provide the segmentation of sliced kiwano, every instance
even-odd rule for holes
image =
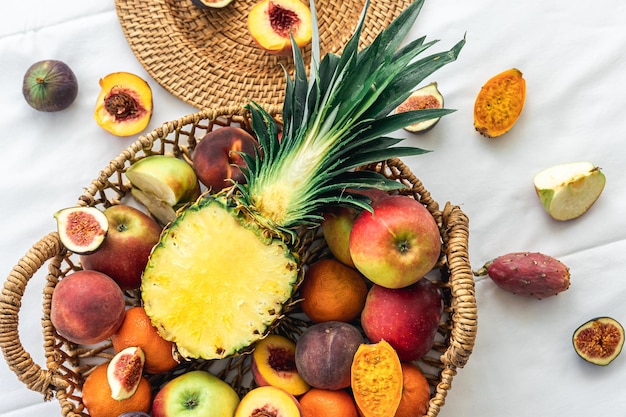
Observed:
[[[433,109],[441,109],[444,105],[444,99],[438,88],[437,82],[433,82],[413,92],[412,92],[410,96],[396,108],[396,113],[414,110]],[[435,118],[409,125],[404,127],[405,130],[414,133],[422,133],[427,131],[434,127],[440,119],[440,117]]]
[[[111,391],[112,398],[116,400],[123,400],[129,398],[134,395],[141,381],[145,362],[145,355],[143,351],[140,347],[128,347],[117,353],[108,364],[107,369],[107,378]]]
[[[526,95],[526,83],[520,70],[512,68],[494,76],[485,83],[478,94],[476,98],[474,109],[474,127],[481,135],[491,138],[497,137],[509,131],[514,125],[518,119],[523,109]]]
[[[62,209],[53,214],[57,222],[57,227],[60,239],[64,246],[70,251],[77,254],[87,254],[95,252],[101,245],[106,237],[108,228],[108,220],[102,211],[94,207],[88,206],[83,207],[73,207]]]
[[[354,355],[351,372],[351,386],[355,401],[363,417],[393,417],[399,405],[403,388],[403,373],[401,363],[396,352],[388,342],[383,340],[374,344],[361,344]]]
[[[621,352],[624,342],[624,329],[620,323],[611,317],[597,317],[586,322],[576,329],[573,335],[573,344],[576,351],[581,358],[593,364],[603,366],[607,365],[615,359]]]

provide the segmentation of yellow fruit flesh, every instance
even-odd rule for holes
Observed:
[[[283,304],[290,298],[299,273],[296,259],[283,242],[260,238],[261,232],[253,225],[242,226],[233,209],[225,207],[224,202],[209,197],[186,210],[168,227],[152,254],[142,280],[142,296],[146,312],[163,337],[176,343],[180,354],[189,358],[219,359],[234,354],[258,340],[269,325],[273,323],[281,312]]]

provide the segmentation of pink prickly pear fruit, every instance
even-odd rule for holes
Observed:
[[[475,275],[488,275],[500,288],[517,295],[541,299],[555,295],[568,289],[570,285],[570,275],[569,268],[560,261],[550,256],[536,252],[516,252],[500,256],[486,263]]]

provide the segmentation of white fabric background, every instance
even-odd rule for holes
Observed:
[[[457,109],[423,137],[397,132],[411,144],[435,151],[405,160],[438,202],[460,204],[470,219],[470,257],[474,270],[495,256],[514,251],[539,251],[557,257],[571,268],[572,288],[556,297],[539,301],[517,297],[498,289],[488,278],[476,278],[479,317],[478,338],[468,364],[456,375],[440,417],[560,416],[622,416],[626,407],[626,352],[607,367],[596,367],[579,360],[571,345],[571,334],[580,323],[598,315],[610,315],[626,324],[626,256],[626,219],[623,215],[626,194],[624,93],[626,89],[626,31],[626,3],[620,0],[602,0],[591,3],[578,0],[505,2],[493,0],[427,0],[412,35],[442,40],[432,51],[448,48],[466,35],[468,41],[458,60],[437,72],[428,82],[437,81],[449,108]],[[136,138],[115,138],[98,127],[92,116],[101,76],[117,71],[131,71],[147,79],[154,91],[154,114],[147,131],[197,110],[173,97],[148,76],[127,46],[111,0],[65,0],[62,6],[41,0],[2,5],[0,32],[0,137],[2,152],[0,167],[0,263],[4,278],[19,258],[41,237],[56,227],[51,213],[72,204],[98,171]],[[592,209],[578,220],[562,223],[550,219],[539,204],[532,186],[532,176],[545,167],[578,160],[589,160],[602,168],[608,180],[604,193]],[[523,114],[512,131],[498,139],[484,139],[474,131],[472,121],[473,101],[482,84],[491,76],[513,66],[521,69],[527,81],[527,100]],[[77,101],[65,111],[50,114],[33,111],[22,98],[21,83],[26,68],[39,59],[61,59],[72,67],[80,81]],[[27,390],[2,360],[0,364],[0,415],[4,417],[36,417],[61,414],[57,401],[45,402],[40,394]],[[21,342],[39,364],[44,365],[40,325],[42,280],[34,280],[28,285],[20,317]]]

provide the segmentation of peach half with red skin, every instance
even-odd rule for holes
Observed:
[[[101,90],[98,96],[94,113],[94,117],[98,125],[108,132],[116,136],[131,136],[139,133],[146,128],[151,118],[153,108],[152,91],[148,83],[140,77],[134,74],[126,72],[114,72],[98,80]]]
[[[350,233],[349,246],[351,256],[356,268],[367,278],[374,283],[389,288],[401,288],[415,283],[433,269],[439,259],[441,250],[441,240],[438,226],[433,216],[424,205],[410,196],[402,195],[393,195],[376,201],[372,205],[372,211],[363,210],[355,220]]]
[[[79,344],[96,344],[108,339],[121,325],[125,316],[125,300],[124,295],[118,284],[105,274],[95,271],[79,270],[61,279],[56,286],[51,298],[50,319],[58,334],[71,342]]]
[[[245,178],[240,167],[246,167],[245,162],[240,153],[244,153],[254,156],[258,149],[258,145],[256,139],[246,131],[237,127],[227,126],[210,131],[199,141],[193,152],[192,159],[193,167],[200,182],[208,188],[211,192],[215,193],[234,184],[232,182],[245,183]]]
[[[251,8],[248,15],[248,27],[251,38],[260,48],[274,55],[284,56],[292,54],[292,47],[291,38],[292,34],[297,46],[301,48],[310,43],[312,36],[312,19],[311,12],[308,6],[300,0],[262,0]]]
[[[252,355],[251,371],[255,381],[260,386],[275,386],[282,389],[295,396],[301,395],[310,389],[310,385],[299,375],[295,363],[295,355],[296,343],[289,339],[280,335],[272,334],[258,342]]]

